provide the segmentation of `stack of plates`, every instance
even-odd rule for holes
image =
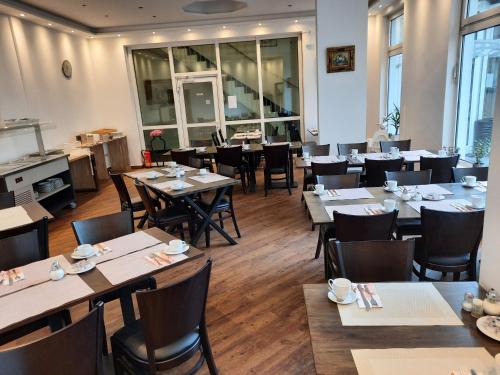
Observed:
[[[37,188],[38,192],[43,193],[48,193],[53,191],[54,189],[53,185],[51,182],[47,181],[43,181],[37,184]]]
[[[63,186],[64,184],[62,178],[50,178],[46,180],[51,183],[53,187],[54,190]]]

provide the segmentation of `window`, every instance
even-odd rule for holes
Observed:
[[[403,25],[404,19],[403,14],[400,15],[390,20],[390,34],[389,43],[390,47],[396,46],[397,45],[403,43]]]
[[[404,19],[404,15],[401,14],[389,20],[389,41],[388,52],[387,75],[387,90],[386,113],[388,115],[399,111],[401,98],[403,55],[403,42],[404,36],[403,31]],[[389,134],[396,134],[397,129],[392,128],[392,125],[388,125],[391,127],[387,129]]]
[[[195,72],[217,70],[216,59],[215,44],[209,44],[207,45],[198,45],[178,47],[172,48],[173,59],[174,63],[174,69],[176,73]]]
[[[496,0],[468,0],[467,3],[467,11],[466,16],[469,17],[479,14],[493,8],[500,6],[500,1]]]
[[[462,41],[462,51],[459,93],[459,101],[456,132],[456,147],[460,148],[461,152],[467,156],[473,157],[475,145],[486,142],[490,144],[493,122],[495,101],[500,63],[500,25],[464,35]]]

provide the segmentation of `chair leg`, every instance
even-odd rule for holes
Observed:
[[[420,265],[419,276],[419,281],[425,281],[426,277],[426,268],[424,266]]]
[[[238,237],[239,238],[241,238],[241,235],[237,224],[235,215],[233,206],[231,205],[230,211],[233,224]]]
[[[206,247],[209,248],[210,246],[210,229],[208,225],[205,230],[205,237]]]
[[[245,172],[240,166],[240,176],[242,184],[242,188],[245,195],[247,193],[246,186],[246,177]]]
[[[200,329],[200,335],[202,347],[203,349],[203,353],[206,360],[210,375],[218,375],[218,371],[213,356],[211,348],[205,323],[202,323]]]
[[[459,272],[454,272],[453,275],[453,281],[460,281],[460,277],[461,273]]]
[[[180,239],[184,241],[185,240],[184,229],[182,224],[177,225],[177,228],[179,232],[180,238]]]
[[[321,230],[319,232],[318,238],[316,251],[315,255],[315,259],[318,259],[320,255],[322,246],[322,242],[323,242]]]
[[[224,228],[223,220],[222,216],[222,212],[219,212],[218,215],[220,225],[223,230]]]
[[[146,212],[141,218],[138,225],[137,226],[138,229],[142,229],[144,226],[148,218],[148,213]]]
[[[268,191],[268,177],[269,179],[267,171],[265,169],[264,174],[264,183],[265,197],[267,197]]]
[[[291,177],[290,172],[291,171],[287,170],[286,177],[287,188],[290,196],[291,194],[292,196],[291,187]]]

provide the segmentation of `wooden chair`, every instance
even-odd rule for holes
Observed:
[[[219,127],[218,132],[218,133],[220,140],[221,144],[222,144],[226,143],[226,139],[224,137],[221,129]]]
[[[290,148],[289,144],[285,144],[281,145],[264,145],[263,148],[265,161],[264,176],[264,181],[265,195],[267,198],[268,191],[272,186],[272,182],[278,180],[285,180],[286,187],[288,191],[291,196],[291,186],[290,163],[289,154]],[[277,174],[280,175],[285,175],[285,177],[277,178],[273,179],[272,176]]]
[[[403,166],[404,158],[397,158],[399,159],[379,160],[365,159],[366,181],[366,186],[371,187],[376,187],[383,186],[386,180],[386,176],[385,175],[386,171],[401,171]]]
[[[287,142],[288,140],[286,135],[273,135],[275,136],[268,135],[270,136],[266,136],[266,139],[269,144]]]
[[[136,179],[134,183],[146,209],[148,213],[148,227],[156,227],[164,230],[168,229],[170,231],[176,228],[179,232],[181,240],[185,240],[183,223],[188,223],[189,232],[192,233],[193,226],[192,225],[192,218],[189,212],[186,208],[175,205],[167,205],[167,207],[162,209],[157,209],[145,185]]]
[[[190,140],[190,143],[191,147],[209,147],[213,146],[213,141],[208,139],[203,139],[205,140]]]
[[[212,140],[214,145],[217,146],[221,146],[221,143],[218,137],[217,132],[212,132],[211,135]]]
[[[133,213],[146,211],[144,205],[140,197],[136,197],[132,198],[131,197],[127,188],[125,182],[121,173],[115,173],[108,169],[108,173],[111,178],[114,185],[117,191],[120,201],[121,211],[129,212],[132,222],[136,220],[140,220],[137,228],[142,229],[148,218],[148,213],[144,212],[143,214],[135,217]],[[155,205],[159,206],[160,204],[158,200],[155,200]]]
[[[453,182],[460,183],[465,176],[475,176],[478,181],[488,181],[488,167],[480,167],[462,168],[458,168],[454,167],[452,170],[453,178]]]
[[[192,374],[198,370],[206,359],[210,375],[219,374],[212,353],[206,325],[206,306],[212,262],[210,257],[206,264],[196,273],[180,282],[153,291],[137,292],[137,298],[141,318],[131,325],[122,328],[115,333],[111,339],[115,370],[118,374],[127,373],[131,374],[146,373],[151,374],[175,368],[200,352],[200,356],[194,367],[187,373]]]
[[[333,241],[329,244],[328,251],[333,252],[329,255],[331,260],[338,255],[339,269],[339,277],[347,278],[354,282],[398,282],[411,281],[413,261],[415,245],[415,241],[412,239],[404,241],[389,240],[377,241],[359,241],[349,242]]]
[[[428,170],[418,171],[386,171],[385,174],[386,180],[393,180],[397,181],[399,186],[407,186],[422,185],[426,185],[431,183],[432,170]]]
[[[215,157],[216,163],[234,167],[239,178],[241,180],[243,191],[246,195],[247,184],[250,180],[248,163],[243,157],[243,152],[242,147],[240,144],[239,146],[217,147],[217,153]]]
[[[459,155],[453,155],[455,156],[443,157],[436,157],[432,158],[426,157],[420,157],[420,170],[427,170],[431,169],[432,171],[431,184],[444,183],[450,183],[453,177],[452,174],[452,168],[456,167],[459,160]]]
[[[233,198],[233,185],[227,189],[225,198],[222,199],[217,206],[214,213],[217,213],[221,228],[225,228],[223,222],[228,219],[232,219],[233,225],[237,234],[238,238],[242,238],[236,221],[236,216],[234,211]],[[217,170],[218,174],[234,179],[237,172],[236,168],[222,164],[217,164]],[[205,211],[209,213],[212,199],[200,199],[197,204]],[[206,248],[210,247],[210,228],[208,226],[205,232]]]
[[[302,145],[302,151],[301,156],[305,152],[309,152],[310,156],[314,157],[315,156],[328,156],[330,153],[330,144],[320,145],[315,144],[317,143],[311,143],[309,144]],[[314,177],[312,171],[308,168],[304,168],[303,191],[308,191],[308,186],[315,183]],[[304,199],[302,195],[302,200]]]
[[[389,153],[391,149],[391,147],[397,147],[401,151],[410,151],[411,149],[411,139],[407,139],[409,140],[389,141],[380,141],[380,148],[381,152],[385,153]]]
[[[199,156],[195,154],[195,156],[189,158],[189,162],[191,162],[191,159],[198,159],[202,161],[202,166],[197,168],[208,168],[213,173],[212,159],[210,155],[207,155]],[[208,140],[204,139],[206,140],[192,140],[190,141],[191,147],[209,147],[213,146],[213,142],[212,140]],[[193,165],[187,164],[191,167]]]
[[[23,226],[7,230],[0,231],[0,270],[9,270],[17,267],[21,267],[34,262],[49,258],[48,241],[48,220],[45,216],[43,219]],[[56,330],[62,325],[66,325],[71,323],[71,316],[69,310],[64,310],[45,318],[38,319],[23,326],[15,329],[9,330],[0,335],[0,345],[10,342],[46,326],[51,326],[51,330]]]
[[[366,153],[368,145],[366,141],[361,143],[351,143],[343,144],[339,143],[337,144],[338,154],[347,156],[351,154],[352,149],[357,149],[359,153]]]
[[[314,181],[316,184],[316,176],[337,175],[342,175],[347,174],[348,164],[348,160],[343,162],[323,163],[319,163],[311,162],[311,168]]]
[[[360,177],[359,174],[347,174],[343,175],[336,175],[316,176],[317,183],[324,185],[326,190],[335,189],[341,189],[358,188],[359,186]],[[315,255],[315,259],[318,259],[320,255],[322,247],[327,243],[329,239],[334,238],[335,234],[334,224],[322,224],[320,227]]]
[[[0,209],[10,208],[15,206],[15,198],[13,190],[8,192],[6,192],[0,193]]]
[[[378,215],[351,215],[340,213],[336,211],[333,212],[335,230],[335,234],[330,234],[331,238],[336,238],[336,240],[344,242],[382,240],[391,240],[393,237],[398,211],[395,211]],[[338,257],[329,258],[329,251],[324,251],[325,263],[325,267],[326,279],[330,278],[334,274],[338,274]],[[328,243],[332,243],[331,239]]]
[[[103,368],[101,343],[103,342],[103,308],[100,304],[80,320],[56,332],[35,341],[9,349],[0,351],[0,366],[2,374],[18,375],[70,374],[75,375],[99,375],[104,374]]]
[[[428,269],[444,273],[452,272],[454,281],[459,281],[461,272],[468,272],[468,280],[477,280],[476,272],[477,254],[483,231],[484,214],[483,210],[468,212],[448,212],[431,210],[421,207],[422,237],[416,239],[415,261],[420,267],[419,271],[414,267],[414,272],[421,280],[430,280],[426,275],[426,270]]]
[[[192,149],[188,150],[170,150],[172,161],[174,161],[178,164],[185,165],[183,166],[188,166],[189,164],[189,159],[196,156],[196,151],[195,149]]]

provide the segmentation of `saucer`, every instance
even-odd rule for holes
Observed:
[[[333,292],[333,291],[330,290],[328,293],[328,297],[331,301],[336,303],[338,304],[345,305],[350,304],[356,301],[356,294],[355,292],[351,290],[349,296],[348,294],[347,298],[342,301],[338,301],[337,298]]]
[[[181,250],[183,251],[172,250],[171,251],[169,246],[167,246],[167,249],[162,252],[168,255],[175,255],[180,254],[185,252],[189,249],[189,245],[187,244],[185,244],[183,249]]]
[[[462,182],[462,186],[466,188],[474,188],[479,186],[480,185],[476,182],[474,185],[470,185],[465,182]]]
[[[78,253],[74,251],[71,255],[71,258],[76,259],[86,259],[92,257],[96,255],[97,251],[94,247],[92,252],[88,254],[83,255]]]
[[[159,178],[161,176],[158,174],[154,174],[156,175],[150,175],[147,177],[145,178],[148,180],[155,180]]]
[[[484,205],[481,207],[475,207],[471,205],[473,204],[465,204],[466,207],[474,210],[482,210],[486,208],[486,205]]]
[[[476,321],[477,328],[484,334],[489,337],[497,341],[500,341],[500,318],[499,318],[492,316],[483,316]],[[490,323],[497,318],[497,325],[496,330]]]
[[[84,261],[83,262],[79,262],[72,265],[71,266],[67,271],[68,274],[81,274],[89,271],[95,268],[96,264],[92,262],[88,262]],[[78,264],[82,264],[79,267]]]
[[[388,187],[384,187],[383,190],[387,192],[395,192],[399,191],[399,187],[398,187],[395,189],[389,189]]]
[[[184,185],[179,185],[181,186],[172,186],[172,190],[176,191],[180,191],[184,189]]]
[[[424,196],[423,194],[423,199],[431,201],[440,201],[445,199],[445,196],[443,195],[439,195],[436,197],[435,197],[431,194],[425,194]]]
[[[325,194],[326,192],[326,190],[324,190],[320,193],[316,191],[313,191],[314,195],[321,196]]]

